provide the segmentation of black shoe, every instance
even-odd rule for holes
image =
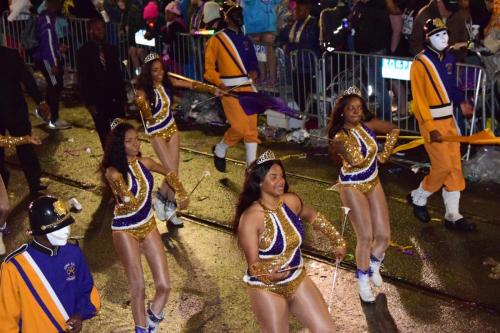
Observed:
[[[411,193],[409,193],[406,198],[408,203],[409,204],[413,207],[413,211],[414,215],[417,219],[423,223],[429,223],[431,219],[427,209],[427,206],[419,206],[414,204],[412,198]]]
[[[476,225],[474,222],[470,222],[465,219],[466,218],[462,218],[454,222],[445,219],[444,223],[446,228],[453,230],[472,231],[476,230]]]
[[[214,165],[216,169],[220,172],[226,172],[226,160],[225,158],[221,158],[217,156],[216,157],[215,150],[216,146],[214,145],[212,148],[213,155],[214,159]]]
[[[43,191],[47,190],[48,186],[47,184],[38,184],[37,186],[30,189],[30,195],[34,198],[36,198],[45,194]]]

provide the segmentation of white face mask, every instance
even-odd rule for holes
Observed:
[[[442,31],[436,33],[429,37],[429,40],[431,47],[438,51],[443,51],[448,45],[449,38],[448,34],[446,30],[442,30]]]
[[[67,226],[62,228],[48,234],[46,234],[47,238],[51,244],[51,245],[56,246],[62,246],[66,245],[68,239],[71,231],[71,227],[69,225]]]

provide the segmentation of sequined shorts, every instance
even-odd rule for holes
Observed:
[[[298,287],[306,276],[306,270],[303,268],[300,274],[293,280],[283,284],[275,284],[275,283],[267,285],[253,285],[247,284],[247,288],[253,288],[257,289],[266,290],[282,296],[287,299],[294,295]]]
[[[159,137],[164,139],[168,142],[177,131],[178,131],[175,121],[173,121],[169,126],[151,135],[154,137]]]
[[[379,182],[379,178],[378,176],[373,179],[367,182],[360,183],[354,184],[346,184],[338,183],[339,189],[344,188],[352,188],[356,189],[365,194],[371,192],[376,186]]]
[[[155,216],[152,216],[149,221],[141,225],[136,228],[117,230],[113,230],[113,232],[124,232],[136,239],[139,242],[143,242],[147,237],[156,227],[156,221],[154,217]]]

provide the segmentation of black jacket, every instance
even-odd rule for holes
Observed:
[[[77,52],[77,65],[78,79],[82,96],[87,106],[94,106],[114,99],[115,101],[122,102],[126,102],[126,94],[121,66],[117,50],[114,46],[104,43],[103,49],[106,66],[105,69],[100,61],[98,45],[92,41],[84,44]]]
[[[9,115],[10,118],[27,112],[27,106],[21,86],[23,84],[27,92],[37,104],[42,100],[42,96],[35,81],[32,74],[22,60],[17,50],[0,46],[0,116]]]

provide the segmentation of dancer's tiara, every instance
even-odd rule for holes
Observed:
[[[111,130],[115,129],[118,125],[125,122],[125,120],[121,118],[115,118],[111,123],[110,125],[111,129]]]
[[[276,160],[276,158],[274,154],[271,150],[267,150],[267,151],[260,155],[256,162],[256,165],[259,165],[265,162],[273,160]]]
[[[153,53],[148,54],[145,58],[144,61],[144,63],[148,63],[155,60],[160,59],[160,58],[159,54],[153,52]]]

